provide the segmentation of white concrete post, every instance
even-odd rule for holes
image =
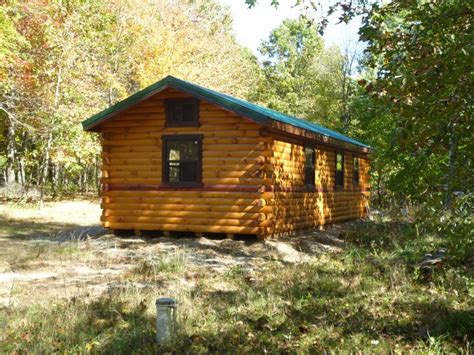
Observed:
[[[160,298],[156,300],[157,318],[156,317],[157,336],[157,343],[161,343],[165,341],[174,335],[176,330],[176,313],[177,303],[174,299],[170,298]]]

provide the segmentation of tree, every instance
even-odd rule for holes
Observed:
[[[13,110],[19,99],[16,93],[16,84],[12,79],[12,74],[20,69],[23,63],[21,51],[26,45],[26,41],[17,30],[13,19],[9,16],[7,6],[0,8],[0,128],[3,133],[1,143],[0,167],[3,166],[4,174],[4,178],[7,185],[12,184],[17,181],[16,171],[17,169],[16,158],[17,154],[16,143],[16,132],[18,124],[17,118]]]
[[[363,16],[363,25],[360,30],[361,39],[366,42],[365,63],[366,79],[360,81],[366,92],[356,91],[351,106],[355,111],[351,113],[362,126],[350,128],[360,132],[362,127],[380,128],[371,132],[372,139],[367,140],[377,142],[377,155],[386,166],[384,170],[390,171],[387,185],[396,193],[415,199],[423,199],[426,193],[435,194],[443,192],[445,205],[449,207],[453,190],[472,192],[474,188],[473,145],[472,79],[473,33],[472,25],[473,7],[471,3],[460,0],[438,0],[396,1],[380,4],[375,1],[363,0],[347,2],[343,1],[334,1],[324,10],[320,1],[306,0],[295,0],[295,4],[305,5],[310,20],[320,32],[324,30],[329,15],[337,13],[341,22],[347,22],[357,15]],[[364,109],[376,113],[380,116],[363,114],[362,104],[370,105]],[[255,4],[256,0],[245,0],[250,7]],[[271,0],[273,6],[278,6],[279,0]]]
[[[343,55],[335,48],[326,49],[322,39],[314,28],[302,17],[295,20],[290,19],[286,20],[270,34],[269,39],[261,44],[259,50],[264,59],[261,66],[262,72],[257,88],[250,98],[273,109],[321,123],[334,128],[341,126],[341,86]]]
[[[473,134],[474,127],[472,107],[472,56],[473,52],[472,5],[463,1],[434,1],[402,1],[389,3],[383,6],[373,5],[361,29],[362,39],[368,42],[367,66],[376,70],[378,76],[373,80],[364,83],[367,92],[371,93],[379,104],[391,108],[394,126],[393,133],[397,148],[406,159],[399,173],[420,192],[424,188],[432,192],[444,190],[445,205],[449,206],[453,190],[472,191],[474,186],[473,173]]]
[[[354,78],[358,61],[360,58],[360,51],[357,46],[358,45],[350,42],[350,41],[345,43],[343,50],[343,59],[341,69],[341,118],[342,132],[346,133],[350,133],[350,129],[352,124],[353,115],[352,115],[350,103],[352,98],[355,94],[357,84]]]
[[[53,194],[82,191],[98,186],[99,164],[99,146],[94,135],[82,132],[80,121],[169,74],[206,85],[244,98],[255,79],[258,68],[255,58],[237,43],[232,33],[229,11],[214,0],[180,1],[154,0],[137,1],[73,0],[48,2],[33,0],[26,2],[6,2],[0,9],[0,119],[3,126],[4,153],[0,161],[0,166],[7,178],[25,185],[40,186]]]

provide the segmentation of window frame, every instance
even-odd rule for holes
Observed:
[[[165,99],[164,104],[165,102],[165,127],[199,127],[200,123],[199,121],[200,105],[200,100],[193,98],[178,98],[176,99]],[[194,104],[193,116],[193,121],[187,122],[180,122],[171,120],[172,114],[171,115],[173,105],[182,105],[185,104]]]
[[[340,190],[344,189],[344,171],[345,165],[344,167],[345,162],[344,151],[336,150],[335,153],[335,173],[334,180],[335,189]],[[341,176],[342,183],[340,184],[338,184],[338,180],[337,175],[338,177],[337,162],[337,156],[340,155],[341,155],[342,159],[341,164],[342,162],[342,168],[341,172],[342,178]]]
[[[162,182],[161,186],[166,187],[202,187],[202,150],[203,134],[178,134],[176,135],[162,135]],[[197,181],[189,182],[169,182],[169,172],[168,145],[170,141],[198,141],[197,164]]]
[[[354,154],[353,157],[353,172],[352,181],[354,186],[359,186],[360,184],[360,157]],[[357,175],[356,172],[356,168],[355,170],[356,165],[355,163],[357,160]]]
[[[311,144],[305,144],[303,148],[304,150],[305,161],[304,166],[304,185],[306,190],[310,191],[314,191],[316,187],[316,149],[315,145]],[[306,149],[311,149],[312,151],[312,159],[313,161],[311,166],[307,166],[306,153]],[[311,169],[311,175],[312,181],[308,183],[308,170]]]

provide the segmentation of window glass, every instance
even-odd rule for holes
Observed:
[[[166,111],[166,124],[170,126],[197,126],[199,123],[199,101],[195,99],[169,99],[165,101]]]
[[[188,182],[198,181],[197,180],[198,176],[197,165],[198,167],[197,162],[189,162],[185,163],[181,163],[181,181]]]
[[[306,147],[304,148],[305,160],[305,185],[312,187],[316,186],[315,185],[315,149],[311,147]]]
[[[178,162],[170,162],[169,165],[169,182],[171,182],[175,183],[180,181],[180,163]]]
[[[338,171],[342,171],[343,167],[343,161],[342,154],[339,154],[339,153],[335,156],[337,157],[336,168]]]
[[[172,161],[175,160],[181,160],[185,161],[192,160],[197,160],[198,156],[198,146],[199,142],[194,140],[178,140],[174,141],[170,140],[168,143],[168,160]]]
[[[181,106],[177,104],[170,103],[169,106],[168,110],[169,112],[167,119],[167,121],[180,122],[181,120]]]
[[[200,159],[202,147],[202,136],[197,138],[182,136],[166,136],[164,139],[164,160],[163,164],[164,180],[166,182],[175,184],[184,183],[200,183],[201,175],[201,159]]]
[[[306,166],[313,166],[314,164],[314,149],[307,147],[305,147],[305,152]]]
[[[182,122],[193,122],[195,118],[195,104],[193,103],[183,103],[181,113],[181,117],[180,117]]]
[[[335,179],[335,183],[336,187],[343,187],[344,185],[344,157],[343,153],[337,152],[336,153]]]

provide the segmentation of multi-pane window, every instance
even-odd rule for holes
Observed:
[[[335,184],[337,188],[343,188],[344,186],[344,156],[342,152],[336,152],[335,173]]]
[[[355,156],[353,158],[353,184],[355,185],[359,185],[359,158]]]
[[[166,126],[177,127],[190,126],[194,127],[199,125],[199,100],[192,98],[187,99],[169,99],[165,101],[166,115]]]
[[[315,151],[314,147],[307,146],[306,145],[304,149],[305,157],[305,185],[310,188],[314,188],[315,184]]]
[[[162,136],[163,140],[163,181],[171,185],[184,186],[198,186],[201,184],[202,166],[202,135],[176,135],[172,136]]]

